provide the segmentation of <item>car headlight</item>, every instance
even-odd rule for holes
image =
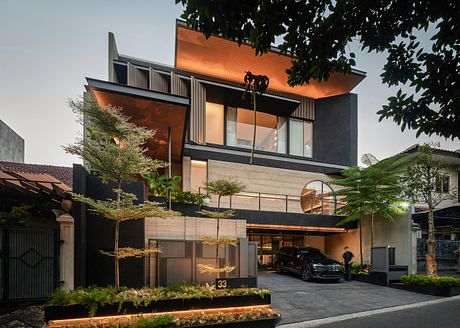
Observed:
[[[325,270],[325,266],[321,264],[314,264],[312,265],[315,270]]]

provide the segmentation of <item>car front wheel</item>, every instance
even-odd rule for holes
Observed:
[[[311,269],[307,266],[303,268],[302,267],[301,274],[301,278],[305,281],[310,281],[312,277]]]

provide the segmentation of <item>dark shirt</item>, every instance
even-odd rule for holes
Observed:
[[[347,251],[343,254],[343,258],[345,262],[345,264],[348,264],[354,256],[353,253],[349,252],[351,251]]]

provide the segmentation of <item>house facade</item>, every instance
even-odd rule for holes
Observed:
[[[86,90],[93,95],[101,105],[120,106],[133,122],[156,131],[155,135],[146,145],[148,155],[171,163],[171,175],[183,177],[180,186],[185,192],[206,193],[204,182],[223,177],[232,177],[246,185],[245,191],[234,196],[222,198],[221,207],[236,209],[235,221],[244,222],[244,226],[231,228],[250,244],[257,244],[257,257],[259,266],[272,266],[275,252],[282,246],[314,246],[328,253],[336,253],[337,239],[357,226],[336,226],[342,218],[334,215],[334,209],[341,204],[331,193],[336,188],[328,182],[340,178],[340,171],[357,163],[357,95],[350,92],[365,76],[365,72],[355,71],[348,75],[332,74],[329,80],[321,82],[313,81],[303,86],[291,87],[287,85],[286,69],[290,66],[291,58],[280,54],[275,48],[262,56],[255,56],[252,47],[215,36],[206,39],[201,33],[191,30],[181,21],[176,22],[175,66],[171,66],[120,54],[113,35],[109,32],[108,68],[109,76],[108,81],[87,78]],[[256,98],[257,112],[255,119],[250,95],[245,95],[243,79],[247,71],[266,76],[270,79],[268,90]],[[146,220],[145,239],[155,243],[158,225]],[[255,160],[250,165],[254,120],[256,124]],[[210,195],[209,207],[217,207],[217,197]],[[198,226],[206,226],[206,220],[197,214]],[[169,234],[174,234],[169,224]]]

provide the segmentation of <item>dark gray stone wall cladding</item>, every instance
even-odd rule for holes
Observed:
[[[78,202],[74,202],[72,213],[75,220],[75,286],[88,286],[92,285],[105,286],[114,284],[114,261],[112,257],[101,254],[99,250],[112,251],[114,246],[114,238],[115,222],[91,213],[85,206]],[[74,164],[73,185],[74,192],[85,195],[94,199],[105,200],[109,198],[115,199],[116,195],[113,191],[114,183],[103,184],[101,178],[90,174],[80,165]],[[120,285],[137,288],[144,287],[145,281],[144,258],[139,258],[120,259]],[[145,248],[144,239],[145,232],[144,219],[120,222],[120,234],[119,247]],[[145,189],[143,181],[136,181],[122,184],[123,191],[135,194],[140,204],[145,198]]]
[[[24,163],[24,139],[20,137],[20,136],[1,120],[0,121],[0,161],[4,161]]]
[[[357,111],[357,94],[347,93],[349,94],[319,99],[315,100],[315,117],[313,134],[313,158],[319,160],[331,163],[341,164],[354,166],[357,165],[357,142],[358,138]]]

